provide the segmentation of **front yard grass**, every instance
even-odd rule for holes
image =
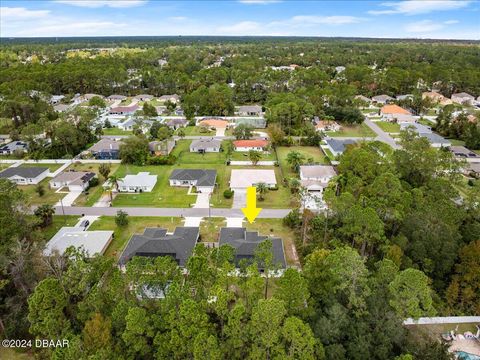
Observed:
[[[104,128],[103,130],[103,134],[106,135],[130,135],[134,132],[128,130],[124,130],[117,127],[113,127],[109,128]]]
[[[245,152],[233,151],[230,157],[231,160],[236,161],[250,161],[249,156],[249,152]],[[274,152],[272,149],[272,151],[266,152],[261,152],[262,156],[260,160],[261,161],[275,161],[277,160]]]
[[[206,153],[202,154],[194,152],[190,152],[190,145],[193,140],[178,140],[172,154],[177,157],[177,164],[181,165],[186,164],[225,164],[226,160],[225,152],[211,153]]]
[[[219,238],[220,229],[226,226],[225,218],[221,217],[214,217],[210,218],[206,217],[201,221],[200,226],[200,234],[202,242],[218,242]]]
[[[43,238],[47,241],[51,239],[62,227],[72,227],[76,225],[80,217],[76,215],[55,215],[53,218],[53,222],[47,227],[42,229],[41,231]]]
[[[400,131],[400,126],[398,123],[394,123],[386,121],[378,121],[374,123],[376,124],[384,131],[388,133],[399,133]]]
[[[319,147],[311,146],[293,146],[291,147],[279,147],[276,149],[278,157],[278,161],[280,166],[282,170],[283,175],[288,178],[291,177],[298,177],[298,174],[295,174],[290,165],[287,161],[287,157],[288,153],[292,151],[296,151],[304,155],[306,160],[312,157],[314,164],[329,164],[328,160]]]
[[[54,172],[64,165],[63,163],[24,163],[20,166],[23,167],[47,167],[51,173]]]
[[[159,227],[166,228],[169,232],[173,232],[176,226],[182,226],[182,219],[178,217],[129,217],[129,224],[125,227],[118,227],[115,222],[115,217],[111,216],[101,216],[100,218],[93,222],[89,229],[90,230],[114,230],[114,237],[107,249],[105,253],[106,256],[111,256],[118,259],[121,253],[125,247],[128,241],[133,234],[143,234],[145,227]]]
[[[58,189],[49,189],[49,182],[52,178],[48,177],[38,183],[44,187],[45,192],[43,196],[39,196],[37,192],[35,191],[38,185],[18,185],[18,188],[22,190],[26,195],[27,203],[31,205],[41,205],[45,204],[54,205],[62,198],[67,194],[63,193],[58,193],[54,192]]]
[[[327,135],[331,137],[374,137],[377,135],[365,124],[363,123],[359,125],[349,125],[351,126],[342,125],[342,127],[340,131],[334,132],[326,132]]]
[[[186,136],[215,136],[216,132],[216,131],[208,129],[207,128],[208,131],[207,132],[203,132],[201,131],[201,127],[197,126],[189,126],[182,128]],[[175,131],[178,132],[178,131],[179,130]]]

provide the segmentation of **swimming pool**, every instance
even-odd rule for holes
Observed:
[[[455,353],[457,356],[459,360],[480,360],[480,356],[479,356],[472,354],[461,351]]]

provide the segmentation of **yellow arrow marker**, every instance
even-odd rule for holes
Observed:
[[[247,195],[246,208],[241,209],[247,219],[250,223],[254,223],[253,222],[259,214],[261,212],[262,208],[257,208],[256,205],[256,187],[251,186],[247,188]]]

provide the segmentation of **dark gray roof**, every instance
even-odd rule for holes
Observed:
[[[23,149],[21,150],[27,149],[28,145],[28,144],[22,141],[13,141],[9,143],[1,146],[0,145],[0,150],[7,151],[7,150],[11,152],[15,151],[17,149]]]
[[[47,171],[48,173],[49,169],[45,167],[24,167],[18,166],[20,167],[12,167],[8,168],[0,173],[0,178],[9,178],[13,176],[19,176],[25,178],[34,178],[46,171]]]
[[[178,180],[182,181],[191,180],[197,180],[197,186],[213,186],[215,185],[217,173],[216,170],[191,169],[190,169],[175,169],[170,176],[169,180]]]
[[[177,227],[172,235],[167,235],[167,230],[162,228],[145,228],[143,235],[133,235],[129,241],[119,260],[119,265],[125,265],[132,257],[137,256],[155,257],[160,256],[172,256],[180,266],[184,267],[188,259],[192,254],[197,241],[199,237],[199,227]]]
[[[419,136],[422,137],[427,138],[430,143],[435,144],[450,144],[450,141],[437,134],[433,133],[419,133]]]
[[[286,268],[286,263],[282,239],[278,238],[270,238],[266,236],[262,236],[258,235],[258,232],[248,231],[244,228],[225,227],[220,230],[219,246],[227,244],[235,248],[235,261],[237,266],[241,259],[253,260],[255,254],[255,250],[260,243],[268,239],[272,241],[272,247],[274,263],[283,268]]]
[[[328,145],[336,152],[338,153],[342,153],[344,152],[347,145],[356,144],[357,142],[356,140],[350,139],[341,140],[337,139],[330,138],[325,140]]]
[[[223,141],[212,138],[210,139],[200,139],[194,140],[191,142],[190,149],[201,149],[206,150],[212,148],[220,148],[222,142]]]
[[[480,155],[479,155],[474,152],[463,146],[450,146],[449,149],[454,155],[455,157],[468,158],[480,158]]]
[[[168,126],[183,125],[187,123],[188,121],[186,119],[180,118],[174,118],[166,121],[166,125]]]

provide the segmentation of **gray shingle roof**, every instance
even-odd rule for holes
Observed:
[[[45,167],[24,167],[20,166],[18,167],[12,167],[8,168],[0,173],[0,178],[9,178],[13,176],[19,176],[25,178],[34,178],[43,173],[47,171],[48,173],[49,169]]]
[[[282,239],[278,238],[270,238],[266,236],[259,236],[257,232],[247,231],[246,228],[238,228],[226,227],[221,229],[220,233],[219,244],[221,246],[227,244],[235,248],[235,261],[237,265],[242,259],[246,259],[250,261],[253,261],[256,249],[259,244],[267,239],[271,240],[272,244],[273,259],[274,263],[283,268],[287,267],[284,252]]]
[[[132,257],[137,256],[155,257],[160,256],[172,256],[180,266],[184,267],[188,259],[192,254],[197,241],[199,237],[199,227],[177,227],[172,235],[167,235],[167,230],[162,228],[146,228],[143,235],[133,235],[129,241],[119,260],[119,265],[125,265]]]
[[[336,139],[330,138],[332,139],[327,139],[325,140],[328,145],[332,148],[334,152],[338,153],[342,153],[344,152],[347,145],[356,144],[357,141],[352,139],[348,139],[342,140]]]
[[[427,138],[430,143],[435,144],[439,144],[446,145],[451,143],[450,141],[437,134],[433,133],[419,133],[419,136],[422,137]]]
[[[215,185],[217,173],[216,170],[191,169],[175,169],[170,176],[170,180],[188,181],[193,180],[197,180],[197,186],[213,186]]]
[[[202,149],[204,150],[212,148],[220,148],[221,144],[221,140],[217,140],[212,138],[213,139],[202,139],[194,140],[191,142],[190,149]]]

